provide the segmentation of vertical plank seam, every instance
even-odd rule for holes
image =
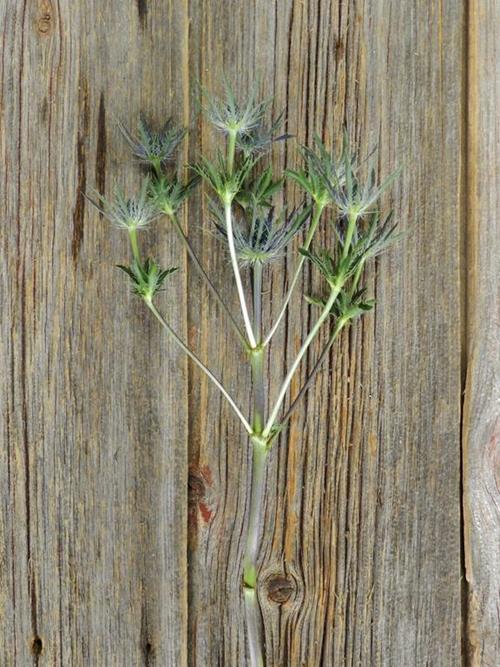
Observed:
[[[475,114],[477,99],[474,94],[473,85],[473,59],[475,51],[471,0],[464,0],[463,59],[463,83],[462,100],[463,112],[462,135],[462,156],[463,162],[461,178],[462,186],[460,231],[461,235],[460,252],[461,342],[461,384],[460,407],[460,468],[461,486],[460,490],[461,500],[460,512],[461,524],[460,538],[462,575],[461,580],[461,614],[462,662],[465,667],[471,664],[471,644],[469,634],[469,603],[470,587],[467,576],[470,565],[470,556],[468,552],[469,540],[466,517],[466,493],[467,445],[464,437],[465,395],[467,380],[470,340],[469,327],[470,298],[474,291],[474,285],[470,286],[468,281],[471,265],[472,222],[473,202],[476,180],[473,165],[474,157],[477,153],[472,124]]]
[[[185,490],[184,520],[185,530],[184,534],[185,544],[184,554],[186,574],[183,595],[184,593],[185,635],[186,646],[184,654],[186,667],[189,663],[190,646],[195,647],[195,642],[189,642],[189,578],[190,574],[189,563],[189,487],[188,483],[189,469],[189,457],[190,425],[189,412],[190,376],[187,356],[184,360],[185,375],[186,379],[185,385],[184,402],[186,407],[185,452],[185,475],[182,479],[185,483]],[[183,71],[184,75],[183,88],[183,101],[184,125],[189,128],[190,108],[190,91],[189,62],[191,31],[190,26],[190,0],[185,0],[184,9],[185,35],[183,57]],[[184,311],[186,340],[188,339],[189,323],[188,293],[189,267],[187,253],[184,253],[185,296]],[[188,140],[185,150],[185,157],[189,158],[190,140]],[[184,212],[186,223],[188,219],[189,204],[187,204]]]

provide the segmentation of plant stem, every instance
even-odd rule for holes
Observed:
[[[229,175],[232,175],[234,168],[234,163],[236,144],[236,140],[237,134],[235,130],[231,130],[233,131],[229,131],[227,141],[227,170]]]
[[[322,351],[313,368],[299,392],[293,400],[280,422],[280,427],[284,426],[291,416],[293,412],[311,384],[333,344],[344,327],[348,324],[349,320],[340,318],[336,323],[334,328],[327,343]],[[350,297],[354,294],[360,279],[365,263],[363,259],[358,266],[349,291]]]
[[[234,400],[221,383],[196,355],[182,340],[175,332],[160,314],[150,299],[145,297],[143,299],[148,307],[171,337],[196,365],[201,369],[220,391],[226,399],[238,417],[248,433],[252,434],[252,428],[236,404]]]
[[[344,244],[342,254],[342,258],[344,259],[347,257],[351,244],[358,216],[357,212],[350,212],[348,215],[348,224]]]
[[[264,487],[267,453],[267,442],[260,437],[264,424],[265,415],[264,348],[260,345],[249,353],[252,372],[253,396],[252,425],[254,435],[251,437],[252,449],[252,474],[250,482],[250,503],[244,559],[243,582],[248,641],[251,667],[264,667],[263,629],[262,618],[257,595],[257,560],[262,529],[262,509],[265,491]],[[253,326],[260,343],[262,312],[262,265],[258,262],[253,269],[253,296],[254,304],[253,313],[254,319]]]
[[[305,259],[304,255],[301,255],[283,304],[276,320],[274,324],[265,339],[263,345],[267,346],[275,333],[285,313],[295,287],[300,275]],[[308,250],[310,246],[323,211],[326,205],[317,203],[304,245],[304,249]]]
[[[262,332],[262,280],[263,266],[258,260],[253,266],[252,273],[253,271],[253,315],[254,317],[253,328],[256,338],[260,343]]]
[[[227,316],[234,330],[244,347],[248,347],[247,342],[243,333],[222,297],[209,277],[203,267],[195,252],[176,215],[173,214],[169,216],[179,237],[184,244],[191,260],[199,273],[206,282],[209,289],[216,300]]]
[[[262,433],[262,437],[267,439],[275,422],[280,409],[293,376],[308,348],[315,337],[324,321],[330,316],[330,311],[341,289],[341,286],[336,286],[331,288],[330,296],[321,314],[305,340],[284,381],[281,388],[276,402]]]
[[[231,203],[225,201],[224,205],[226,226],[227,236],[231,260],[241,308],[248,340],[251,348],[256,348],[256,341],[249,315],[244,291],[241,278],[234,242],[232,219]]]
[[[296,407],[307,391],[327,355],[335,340],[337,339],[340,332],[347,323],[345,320],[339,320],[331,334],[329,339],[304,384],[288,408],[284,416],[280,421],[280,427],[284,426],[291,416]]]
[[[138,244],[137,233],[137,229],[134,227],[129,227],[128,232],[133,256],[136,262],[140,265],[140,253]]]
[[[267,453],[267,442],[258,436],[251,437],[252,445],[252,471],[250,504],[244,560],[243,581],[248,640],[250,652],[250,661],[251,667],[264,667],[264,654],[262,636],[262,623],[257,594],[257,559],[260,541],[262,509],[264,494],[264,487]]]

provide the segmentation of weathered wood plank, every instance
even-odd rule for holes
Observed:
[[[500,369],[499,341],[500,313],[499,277],[500,237],[499,217],[500,203],[500,118],[498,112],[500,101],[500,50],[497,42],[500,29],[500,8],[497,2],[470,2],[469,9],[468,88],[468,137],[466,235],[465,259],[467,268],[466,297],[466,352],[467,370],[463,425],[465,560],[468,594],[467,635],[469,665],[492,667],[500,662]]]
[[[2,313],[1,431],[2,541],[2,621],[0,625],[0,664],[5,665],[185,665],[187,646],[186,521],[186,412],[183,407],[185,360],[167,347],[165,339],[133,298],[113,265],[127,258],[127,241],[88,208],[81,192],[92,186],[109,193],[114,182],[135,186],[139,172],[114,128],[116,119],[134,123],[140,110],[160,121],[170,94],[176,95],[175,117],[183,121],[186,78],[182,64],[187,52],[187,14],[183,3],[61,2],[2,2],[4,33],[2,48],[2,260],[1,291]],[[164,263],[173,261],[168,233],[160,228],[147,238]],[[171,294],[180,308],[171,317],[181,332],[185,327],[183,277]]]
[[[275,108],[288,107],[288,128],[302,142],[318,131],[330,141],[339,136],[344,121],[366,151],[379,143],[381,174],[403,162],[404,174],[393,199],[397,218],[411,233],[372,273],[369,282],[379,301],[376,314],[344,338],[333,354],[330,373],[324,375],[275,451],[268,478],[267,528],[262,559],[260,597],[264,609],[268,657],[271,665],[457,665],[461,654],[460,441],[460,181],[463,101],[463,9],[460,3],[332,2],[305,3],[289,1],[260,6],[233,4],[231,13],[216,3],[194,3],[192,33],[204,59],[191,58],[191,72],[209,86],[223,69],[243,89],[252,71],[261,79],[264,94],[275,93]],[[234,602],[239,590],[243,498],[246,492],[245,440],[203,382],[193,378],[191,391],[193,487],[202,488],[212,516],[200,511],[199,494],[194,493],[191,562],[191,665],[244,664],[241,602]],[[213,309],[190,309],[193,339],[224,373],[237,393],[240,376],[231,341],[222,332],[214,342],[202,334],[217,327]],[[285,345],[289,362],[310,323],[306,310],[296,304],[275,343],[270,390],[274,392],[285,368],[279,346]],[[211,240],[203,238],[205,257],[220,273],[223,259]],[[270,279],[275,313],[285,283],[279,271]],[[276,164],[292,164],[297,156],[292,145],[276,149]],[[198,142],[208,151],[213,144],[204,133]],[[332,240],[332,230],[325,225],[323,239]],[[197,302],[196,286],[190,287],[191,300]]]

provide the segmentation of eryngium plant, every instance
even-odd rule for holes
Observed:
[[[266,124],[269,101],[257,101],[253,92],[245,103],[240,103],[227,83],[224,98],[215,98],[203,90],[203,109],[210,123],[223,135],[224,148],[212,158],[202,156],[190,167],[191,177],[183,180],[175,166],[175,154],[187,132],[168,120],[161,131],[155,131],[142,117],[135,132],[120,127],[135,157],[148,168],[147,176],[135,195],[128,199],[120,189],[109,201],[96,192],[91,200],[113,225],[128,232],[131,250],[130,266],[120,265],[132,288],[173,340],[221,392],[247,432],[253,455],[250,502],[242,576],[250,666],[265,666],[262,620],[257,596],[258,556],[262,525],[266,464],[273,443],[304,395],[340,332],[375,306],[361,284],[366,263],[387,248],[396,237],[391,214],[382,216],[376,203],[394,178],[394,173],[379,185],[373,172],[359,162],[345,135],[338,155],[328,149],[317,136],[312,147],[300,147],[301,164],[276,178],[270,165],[262,165],[272,143],[290,138],[288,134],[277,136],[283,115]],[[252,406],[241,406],[199,357],[180,338],[157,308],[157,294],[166,287],[176,268],[161,268],[154,259],[142,257],[137,234],[162,217],[169,222],[178,236],[245,351],[251,371]],[[272,402],[267,403],[265,359],[268,347],[286,312],[306,261],[323,277],[324,291],[304,298],[314,311],[315,319]],[[227,249],[241,310],[241,318],[229,310],[224,294],[204,270],[179,219],[178,210],[184,206],[201,180],[209,193],[210,226]],[[276,320],[264,327],[262,301],[270,271],[279,271],[285,255],[294,253],[296,237],[303,240]],[[328,340],[300,391],[285,405],[292,379],[321,328],[329,330]],[[283,200],[285,179],[297,185],[303,200],[297,208],[279,210],[275,200]],[[328,209],[333,241],[325,247],[314,247],[315,235]],[[247,292],[246,283],[251,282],[251,297]]]

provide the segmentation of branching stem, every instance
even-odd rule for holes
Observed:
[[[304,355],[317,334],[323,323],[330,315],[331,309],[341,289],[341,286],[331,287],[330,295],[320,316],[311,330],[303,344],[297,356],[293,362],[281,387],[276,402],[263,430],[262,435],[264,438],[268,438],[275,423],[280,409],[292,379]]]
[[[244,347],[248,347],[245,337],[241,329],[230,310],[206,272],[202,265],[181,225],[177,215],[173,214],[169,216],[179,237],[186,247],[186,249],[195,267],[201,276],[206,282],[207,286],[216,300],[227,316],[236,334]]]
[[[256,347],[256,341],[250,319],[240,272],[235,248],[233,230],[231,205],[229,202],[224,204],[225,218],[228,243],[233,270],[241,308],[248,340],[251,349]]]
[[[158,311],[150,299],[144,298],[145,303],[158,320],[163,327],[178,345],[197,366],[201,369],[220,391],[228,402],[240,420],[246,430],[250,435],[253,432],[251,427],[234,400],[222,384],[197,356],[182,340],[169,325]]]
[[[265,339],[262,345],[267,346],[271,340],[284,316],[294,290],[300,276],[303,265],[305,260],[305,256],[301,255],[299,261],[280,311],[274,324]],[[303,246],[305,250],[309,249],[317,227],[325,206],[324,204],[316,204],[312,220]]]
[[[327,343],[321,353],[309,375],[305,381],[304,384],[288,408],[286,412],[280,421],[280,428],[284,426],[288,421],[301,400],[305,395],[321,366],[333,344],[346,324],[346,320],[339,320],[333,330]]]

